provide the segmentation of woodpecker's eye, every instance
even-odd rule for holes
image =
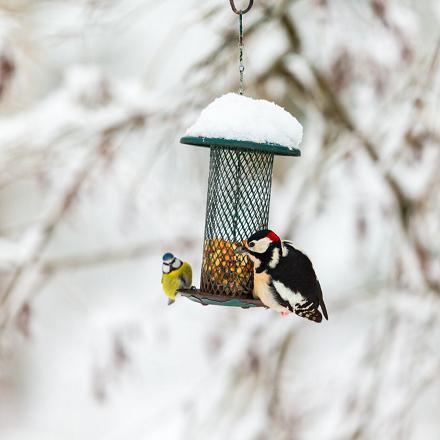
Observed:
[[[248,246],[251,248],[255,246],[255,242],[250,242]]]

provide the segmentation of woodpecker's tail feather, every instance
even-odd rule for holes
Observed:
[[[328,320],[328,315],[327,311],[326,306],[322,297],[321,295],[320,302],[320,306],[323,314],[326,320]]]
[[[295,313],[299,316],[305,318],[314,322],[320,323],[322,320],[322,315],[319,310],[315,309],[311,309],[309,310],[305,309],[295,310]]]
[[[322,290],[318,279],[316,279],[319,289],[319,304],[321,308],[323,314],[326,320],[328,320],[328,315],[325,303],[324,303]]]

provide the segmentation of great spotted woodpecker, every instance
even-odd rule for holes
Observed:
[[[244,245],[236,249],[235,253],[246,253],[254,265],[254,293],[267,307],[280,312],[284,315],[292,313],[318,323],[322,321],[322,317],[319,306],[326,320],[328,316],[320,285],[311,262],[307,256],[297,249],[288,241],[283,241],[271,230],[260,230],[244,241]]]

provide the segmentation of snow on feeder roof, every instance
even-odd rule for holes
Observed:
[[[213,145],[228,147],[233,147],[268,152],[278,155],[291,156],[301,156],[298,147],[302,139],[303,129],[298,120],[281,107],[271,102],[260,99],[255,99],[234,93],[229,93],[215,100],[202,111],[198,119],[187,131],[181,141],[185,144],[209,147]]]

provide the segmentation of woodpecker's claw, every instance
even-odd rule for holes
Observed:
[[[280,315],[283,317],[287,317],[286,316],[290,315],[291,312],[287,311],[282,311],[281,313],[280,311]]]

